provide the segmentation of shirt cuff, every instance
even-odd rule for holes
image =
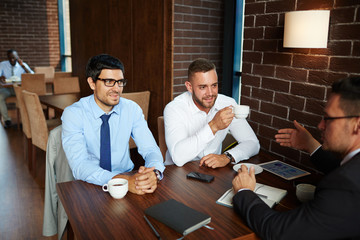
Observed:
[[[252,191],[250,189],[246,188],[241,188],[243,189],[239,189],[238,192],[240,192],[244,190],[248,190]]]
[[[310,155],[311,156],[320,148],[323,146],[321,145],[317,147]]]

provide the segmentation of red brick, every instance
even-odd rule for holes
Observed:
[[[262,76],[273,77],[274,75],[275,66],[263,65],[257,64],[253,64],[253,74]]]
[[[251,120],[256,122],[259,123],[270,126],[271,124],[271,117],[272,119],[271,115],[267,114],[262,113],[264,112],[252,111],[251,116]]]
[[[265,64],[273,64],[286,66],[290,66],[291,64],[291,54],[281,53],[264,53],[263,62]]]
[[[260,87],[260,77],[256,76],[248,75],[250,74],[243,73],[241,79],[241,84],[243,85],[247,85],[256,87]]]
[[[285,107],[271,103],[265,102],[261,102],[260,109],[263,113],[268,114],[275,116],[281,117],[282,118],[286,118],[288,114],[288,110],[287,107]]]
[[[251,88],[252,87],[242,84],[241,89],[241,96],[244,96],[242,95],[246,96],[250,96]]]
[[[262,100],[270,102],[272,101],[274,93],[274,91],[272,91],[264,89],[254,87],[252,88],[251,97],[252,97],[259,100]]]
[[[334,81],[339,79],[344,78],[348,75],[343,73],[342,73],[322,71],[310,70],[309,72],[308,81],[309,83],[313,83],[321,85],[331,85]]]
[[[348,40],[356,39],[360,39],[360,30],[359,32],[360,27],[360,23],[355,23],[357,24],[341,25],[332,25],[330,31],[330,39],[333,40],[341,40],[350,39]]]
[[[334,71],[346,72],[351,73],[360,73],[360,59],[358,58],[352,58],[348,57],[346,58],[336,57],[332,57],[330,61],[330,69]]]
[[[253,50],[254,42],[254,40],[250,39],[252,40],[248,40],[246,38],[243,42],[243,50]]]
[[[254,50],[257,51],[270,51],[275,52],[277,48],[277,40],[255,40]]]
[[[275,116],[273,118],[273,122],[271,126],[275,128],[275,129],[290,128],[294,128],[293,123],[293,119],[288,120],[290,119],[279,118]]]
[[[274,142],[272,142],[271,147],[271,151],[275,153],[279,154],[294,161],[294,159],[299,159],[300,157],[300,152],[297,150],[287,147],[280,146],[278,143]]]
[[[259,129],[258,134],[262,136],[270,139],[274,139],[274,135],[277,134],[277,129],[272,128],[266,125],[259,125]]]
[[[312,126],[315,126],[321,121],[322,117],[321,115],[317,115],[311,114],[293,109],[291,109],[289,115],[289,119],[294,120],[296,120],[301,123]],[[318,113],[321,114],[322,114],[322,112]]]
[[[247,73],[251,74],[252,72],[252,65],[251,63],[243,62],[242,67],[242,73],[245,74],[243,73]]]
[[[241,100],[240,102],[241,104],[250,106],[250,109],[252,113],[255,109],[255,111],[259,111],[260,106],[260,102],[259,100],[250,98],[246,96],[241,96]]]
[[[244,39],[256,39],[263,38],[263,31],[264,31],[262,27],[257,27],[259,28],[244,28]]]
[[[290,84],[288,81],[285,81],[272,78],[268,78],[264,77],[262,80],[262,84],[261,87],[266,89],[270,89],[273,90],[287,93],[289,92]]]
[[[283,37],[283,34],[284,28],[282,27],[266,27],[265,30],[265,34],[264,38],[267,39],[281,39],[282,41]]]
[[[256,27],[261,26],[277,26],[278,22],[278,14],[261,14],[263,15],[257,14],[256,16],[255,25]]]
[[[293,108],[299,110],[303,110],[304,108],[305,102],[305,98],[288,94],[281,93],[279,92],[275,92],[274,103],[279,104],[285,106],[290,106],[290,108]]]
[[[200,15],[209,16],[210,11],[208,10],[210,9],[198,8],[193,7],[191,13],[195,15]],[[194,2],[196,2],[195,0]]]
[[[308,10],[327,9],[331,9],[333,6],[333,1],[325,0],[315,0],[317,1],[311,0],[297,0],[297,5],[296,9],[297,11],[302,10]]]
[[[244,51],[243,54],[243,61],[245,62],[260,63],[262,58],[262,54],[258,52]]]
[[[245,16],[244,21],[244,27],[254,27],[255,25],[255,16],[251,15],[252,16]]]
[[[335,4],[335,7],[353,6],[359,5],[359,1],[357,0],[336,0],[334,6]]]
[[[353,44],[353,49],[352,56],[360,56],[360,41],[354,41]]]
[[[305,107],[305,111],[311,113],[318,115],[320,114],[320,116],[323,112],[326,102],[327,101],[323,100],[307,99]]]
[[[245,15],[258,14],[264,13],[265,9],[265,3],[248,3],[246,4],[245,5]]]
[[[323,49],[311,49],[310,53],[313,54],[331,55],[344,56],[350,56],[351,54],[351,41],[332,41],[328,42],[328,47]]]
[[[309,98],[313,98],[321,100],[324,100],[325,98],[325,87],[301,83],[292,82],[291,84],[291,88],[290,93],[296,95],[305,97]]]
[[[305,82],[307,78],[307,70],[294,68],[292,67],[285,67],[277,66],[276,68],[276,72],[275,76],[280,79],[296,81]]]
[[[329,58],[324,56],[320,56],[302,55],[294,55],[293,60],[293,66],[296,67],[314,69],[327,69],[328,65]]]
[[[277,12],[281,13],[289,11],[294,11],[295,9],[295,0],[280,0],[282,1],[267,2],[266,5],[266,13],[272,13]]]
[[[269,150],[270,148],[270,146],[271,140],[267,138],[263,137],[260,134],[258,137],[257,135],[261,148],[264,149]]]
[[[332,9],[330,12],[330,25],[332,25],[338,23],[349,23],[353,22],[355,13],[355,8],[351,7],[352,8],[342,8]]]

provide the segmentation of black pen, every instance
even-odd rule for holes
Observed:
[[[153,231],[157,238],[161,240],[161,238],[159,234],[148,219],[144,214],[144,217],[146,221]]]

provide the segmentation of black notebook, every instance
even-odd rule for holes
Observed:
[[[154,218],[168,226],[183,235],[186,235],[211,222],[211,217],[198,211],[191,208],[173,199],[168,200],[150,207],[145,210],[145,214],[146,214]]]

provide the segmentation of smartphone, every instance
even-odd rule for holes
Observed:
[[[200,181],[209,182],[213,181],[214,177],[215,176],[200,173],[198,172],[191,172],[186,175],[188,179],[189,178],[195,179]]]

